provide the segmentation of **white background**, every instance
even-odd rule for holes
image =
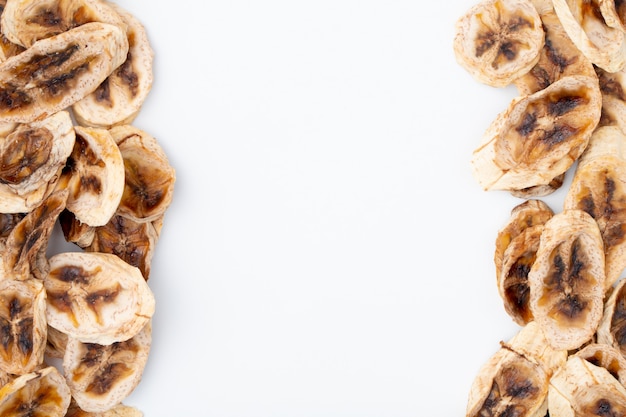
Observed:
[[[505,193],[482,191],[472,177],[469,162],[484,130],[515,94],[514,89],[495,89],[478,84],[456,63],[452,49],[454,23],[475,1],[360,0],[282,0],[118,1],[145,23],[155,52],[155,85],[136,123],[159,140],[177,171],[176,191],[154,259],[150,282],[157,300],[151,355],[141,384],[126,402],[143,410],[146,416],[282,417],[419,416],[464,416],[468,391],[478,368],[518,329],[504,311],[496,289],[493,256],[495,235],[519,200]],[[562,201],[559,193],[545,200],[558,212]]]

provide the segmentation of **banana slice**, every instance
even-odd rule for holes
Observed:
[[[124,124],[130,124],[138,113],[150,91],[153,79],[152,66],[154,53],[151,47],[144,27],[133,15],[111,2],[111,6],[126,23],[129,48],[127,58],[95,91],[74,105],[72,109],[76,119],[82,125],[108,128],[115,125]]]
[[[626,287],[625,289],[626,280],[620,280],[617,284],[606,302],[602,319],[597,331],[597,339],[599,343],[603,343],[607,345],[612,346],[620,351],[622,355],[626,355]]]
[[[528,96],[523,96],[513,99],[507,110],[499,114],[484,134],[482,142],[474,152],[471,163],[474,176],[485,190],[517,190],[550,183],[554,178],[563,173],[575,162],[586,147],[592,133],[600,120],[602,100],[597,78],[582,76],[569,76],[560,79],[541,91]]]
[[[25,48],[23,46],[15,44],[7,39],[2,32],[1,23],[1,17],[0,20],[0,62],[1,62],[12,56],[16,55],[24,51]],[[0,0],[0,15],[3,13],[6,6],[6,0]]]
[[[557,214],[545,223],[536,257],[528,276],[530,291],[530,307],[535,320],[541,326],[550,345],[555,349],[577,349],[590,340],[595,333],[602,317],[605,288],[605,265],[602,238],[595,220],[586,212],[579,210],[566,210]]]
[[[117,214],[128,218],[136,222],[149,222],[157,219],[163,215],[172,201],[175,179],[175,171],[168,161],[166,154],[155,139],[147,133],[130,125],[115,126],[110,131],[120,150],[124,160],[125,170],[125,189],[120,203],[117,210]]]
[[[603,343],[591,343],[574,354],[584,359],[594,365],[604,368],[624,386],[626,383],[626,359],[618,349]]]
[[[615,72],[621,70],[626,65],[626,34],[622,30],[609,27],[604,20],[599,5],[599,0],[553,0],[554,9],[565,30],[574,44],[593,64],[609,72]]]
[[[129,264],[136,267],[141,271],[144,278],[148,281],[151,262],[158,237],[157,231],[151,222],[138,223],[116,214],[107,225],[95,229],[93,242],[85,249],[94,252],[112,253],[119,257]]]
[[[7,0],[0,21],[3,34],[13,43],[27,48],[33,45],[36,41],[62,33],[86,23],[99,22],[114,25],[124,29],[125,25],[122,19],[106,2],[99,0]]]
[[[154,297],[139,269],[128,264],[113,254],[97,253],[68,252],[55,255],[49,259],[50,271],[44,282],[47,293],[47,314],[48,324],[71,337],[86,343],[96,343],[105,345],[129,339],[138,333],[147,323],[154,313],[155,303]]]
[[[28,123],[67,108],[95,90],[126,58],[128,43],[125,32],[117,26],[97,22],[85,24],[55,36],[38,41],[22,53],[0,63],[0,122],[9,122]]]
[[[66,417],[143,417],[143,413],[137,409],[133,407],[120,404],[106,411],[102,412],[88,412],[80,409],[80,407],[73,400],[65,416]]]
[[[614,28],[619,29],[626,32],[626,4],[623,3],[623,1],[607,0],[598,0],[598,4],[603,18],[607,26]]]
[[[68,339],[67,335],[52,327],[48,325],[47,330],[47,335],[45,351],[44,356],[51,358],[62,359],[65,353],[65,349]]]
[[[518,190],[510,190],[510,193],[512,196],[524,199],[531,199],[546,196],[553,193],[557,190],[563,185],[565,179],[565,175],[564,173],[554,178],[547,184],[534,186]]]
[[[626,389],[604,368],[593,365],[581,357],[575,355],[569,357],[565,365],[551,377],[548,397],[549,415],[561,417],[592,416],[626,416]]]
[[[63,376],[52,365],[40,370],[20,376],[4,386],[0,390],[0,414],[4,417],[64,417],[71,400],[70,391]]]
[[[594,132],[587,148],[579,160],[572,182],[564,202],[564,209],[578,209],[583,210],[590,214],[597,222],[602,235],[606,262],[606,281],[605,288],[609,288],[615,283],[626,266],[626,136],[621,129],[615,126],[604,126],[599,128]]]
[[[0,280],[0,341],[0,369],[6,373],[20,375],[34,371],[42,364],[46,343],[46,293],[40,280],[30,279],[25,281],[11,280]]]
[[[617,126],[626,133],[626,72],[623,70],[613,73],[609,73],[599,68],[596,68],[602,95],[602,114],[599,126]]]
[[[539,13],[545,34],[545,40],[538,63],[526,73],[513,82],[521,95],[528,95],[544,89],[559,79],[572,75],[583,75],[596,78],[593,65],[579,50],[572,42],[562,25],[552,6],[551,1],[535,0],[535,6]]]
[[[65,209],[59,216],[59,223],[65,239],[67,241],[75,244],[82,248],[87,247],[92,244],[95,235],[96,227],[90,226],[77,220],[73,213]]]
[[[66,172],[69,176],[68,188],[70,192],[66,208],[82,223],[92,226],[101,226],[106,224],[114,214],[120,202],[124,189],[124,163],[121,152],[108,130],[76,126],[76,142],[73,150],[66,164]]]
[[[120,404],[135,388],[140,380],[147,361],[151,343],[151,326],[149,322],[135,337],[123,342],[117,342],[106,346],[93,343],[82,343],[75,339],[69,337],[63,361],[63,369],[73,397],[80,408],[90,412],[102,412],[110,409]]]
[[[544,34],[539,16],[531,2],[527,0],[483,0],[468,10],[456,23],[453,47],[457,61],[464,68],[479,82],[496,87],[503,87],[530,70],[539,61],[539,54],[544,42]]]

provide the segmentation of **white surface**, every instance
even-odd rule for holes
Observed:
[[[496,233],[519,200],[503,193],[484,193],[470,175],[469,159],[484,130],[515,94],[512,89],[499,90],[480,85],[456,64],[452,50],[453,23],[475,1],[355,0],[230,0],[199,2],[118,1],[145,23],[156,54],[155,86],[136,124],[158,138],[177,171],[176,192],[154,260],[150,282],[157,299],[152,352],[140,386],[126,402],[140,407],[147,416],[283,417],[326,416],[463,416],[469,387],[479,367],[518,329],[504,312],[496,290],[492,258]],[[545,200],[557,211],[561,203],[559,194]]]

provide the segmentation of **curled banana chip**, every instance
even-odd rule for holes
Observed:
[[[96,227],[90,226],[77,220],[73,213],[65,209],[59,216],[59,223],[65,239],[68,242],[74,243],[80,247],[84,248],[92,244],[95,234]]]
[[[621,384],[626,386],[626,359],[619,350],[612,346],[602,343],[591,343],[574,354],[580,357],[592,364],[606,369],[610,374],[618,380]]]
[[[531,2],[527,0],[483,0],[468,10],[457,22],[453,47],[457,61],[463,67],[478,81],[496,87],[506,86],[531,69],[539,59],[539,54],[544,42],[544,33],[539,16]]]
[[[525,188],[518,190],[510,190],[510,194],[513,196],[524,199],[529,199],[547,196],[547,195],[551,194],[557,190],[563,185],[565,178],[565,172],[552,179],[549,183],[542,185],[533,186]]]
[[[95,252],[69,252],[55,255],[49,259],[50,271],[44,282],[47,293],[47,314],[48,324],[73,338],[86,343],[96,343],[105,345],[129,339],[138,333],[148,322],[154,313],[155,303],[154,297],[139,269],[128,264],[115,255]]]
[[[578,209],[583,210],[590,214],[597,222],[602,236],[606,262],[606,281],[605,288],[609,288],[615,283],[626,266],[626,134],[617,126],[604,126],[599,128],[594,132],[587,148],[579,160],[570,188],[565,198],[564,209]]]
[[[0,388],[0,415],[8,417],[64,417],[71,400],[70,391],[64,378],[55,367],[50,366],[40,370],[22,375]]]
[[[617,284],[606,302],[602,319],[597,332],[597,339],[599,343],[603,343],[612,346],[620,351],[622,355],[626,355],[626,280],[621,280]]]
[[[63,368],[73,398],[82,410],[92,412],[101,412],[106,411],[118,405],[135,389],[141,378],[149,353],[151,341],[151,327],[149,322],[137,335],[128,340],[107,345],[101,345],[93,343],[83,343],[69,337],[63,360]]]
[[[123,195],[117,210],[117,214],[128,218],[138,223],[153,221],[164,215],[172,200],[176,176],[175,171],[169,163],[165,153],[154,137],[135,127],[128,125],[115,126],[110,131],[120,150],[124,161],[125,171],[125,186]]]
[[[599,127],[604,126],[617,126],[626,133],[626,72],[623,70],[613,73],[608,73],[600,68],[596,68],[602,95],[602,113]]]
[[[482,142],[473,154],[471,162],[474,176],[485,190],[518,190],[549,183],[556,177],[564,173],[578,158],[587,146],[590,136],[600,120],[602,101],[597,78],[582,76],[569,76],[560,79],[544,89],[534,94],[515,98],[504,112],[500,113],[484,134]]]
[[[619,29],[626,32],[626,6],[623,1],[607,0],[598,0],[598,4],[603,18],[607,26],[614,28]]]
[[[124,29],[125,25],[123,21],[107,2],[99,0],[7,0],[0,21],[2,32],[12,43],[28,48],[33,45],[36,41],[60,34],[83,24],[93,22],[99,22],[114,25]]]
[[[0,121],[26,123],[46,117],[70,106],[95,90],[126,58],[128,43],[125,32],[117,26],[96,22],[85,24],[57,35],[36,42],[25,51],[0,63]]]
[[[601,235],[596,222],[590,215],[581,210],[566,210],[555,215],[545,223],[536,259],[528,275],[528,281],[530,289],[530,307],[535,320],[541,327],[549,344],[555,349],[577,349],[590,340],[595,333],[602,317],[605,288],[605,262]]]
[[[76,140],[74,148],[66,163],[65,172],[69,177],[68,181],[69,197],[67,203],[67,209],[82,223],[92,226],[102,226],[110,220],[119,205],[124,189],[124,164],[121,153],[111,134],[106,129],[91,128],[75,126]]]
[[[593,64],[609,72],[615,72],[623,69],[626,64],[626,33],[619,29],[613,28],[607,25],[600,9],[599,0],[553,0],[554,9],[565,30],[574,44]]]
[[[1,18],[0,21],[0,62],[1,62],[12,56],[17,55],[25,49],[23,46],[15,44],[10,41],[6,37],[2,32],[1,23]],[[4,11],[6,4],[7,0],[0,0],[0,16]]]
[[[127,25],[127,34],[129,45],[128,57],[94,92],[75,104],[72,109],[77,121],[82,125],[100,127],[109,127],[121,124],[130,124],[138,113],[151,88],[153,79],[152,66],[154,54],[143,26],[134,16],[117,5],[111,4],[113,8]]]

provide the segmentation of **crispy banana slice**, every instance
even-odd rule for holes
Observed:
[[[143,417],[143,413],[139,410],[133,407],[120,404],[106,411],[102,412],[88,412],[80,409],[80,408],[75,401],[72,401],[68,410],[65,417]]]
[[[626,5],[623,1],[619,0],[598,0],[599,7],[603,18],[607,26],[614,28],[619,29],[626,32]]]
[[[464,68],[479,82],[496,87],[506,86],[528,71],[537,63],[544,40],[544,34],[539,16],[531,2],[527,0],[483,0],[468,10],[457,22],[453,47],[457,61]]]
[[[20,376],[4,386],[0,390],[0,414],[4,417],[64,417],[71,400],[70,391],[64,378],[55,367],[50,366],[40,370]]]
[[[127,58],[95,91],[74,105],[72,109],[77,121],[82,125],[108,128],[120,124],[130,124],[138,113],[150,91],[153,79],[152,65],[154,53],[151,47],[144,27],[133,15],[111,2],[111,5],[127,25],[127,32],[129,47]]]
[[[87,247],[92,244],[95,235],[96,227],[90,226],[77,220],[73,213],[65,209],[59,216],[59,223],[65,239],[68,242],[74,243],[80,247],[83,248]]]
[[[618,126],[622,131],[626,132],[626,72],[623,70],[613,73],[609,73],[601,69],[596,67],[596,71],[599,79],[599,83],[602,95],[602,111],[601,120],[598,126]]]
[[[147,323],[154,313],[155,303],[154,297],[139,269],[128,264],[113,254],[97,253],[68,252],[55,255],[50,258],[50,272],[44,280],[44,285],[47,291],[47,317],[49,325],[76,339],[86,343],[96,343],[105,345],[126,340],[136,335]]]
[[[565,173],[564,173],[552,179],[548,184],[533,186],[526,188],[518,190],[510,190],[511,195],[519,198],[526,199],[531,199],[546,196],[553,193],[557,190],[560,189],[564,182],[565,178]]]
[[[626,287],[625,289],[626,280],[620,280],[617,284],[606,302],[601,322],[597,330],[597,339],[599,343],[603,343],[612,346],[620,351],[622,355],[626,355]]]
[[[603,244],[606,262],[606,281],[605,288],[609,288],[615,283],[626,266],[626,136],[621,129],[615,126],[604,126],[599,128],[594,132],[587,148],[579,160],[577,168],[564,202],[564,209],[578,209],[583,210],[590,214],[597,222],[603,239]]]
[[[574,44],[592,63],[609,72],[615,72],[621,70],[626,63],[626,34],[622,30],[609,27],[604,20],[599,5],[599,0],[553,0],[554,9],[565,30]]]
[[[108,130],[76,126],[76,140],[74,148],[66,163],[65,173],[69,176],[68,188],[70,192],[66,208],[82,223],[92,226],[101,226],[106,224],[114,214],[120,202],[124,189],[124,163],[121,152]]]
[[[100,0],[7,0],[0,21],[2,32],[12,43],[28,48],[39,40],[60,34],[85,23],[98,22],[114,25],[124,29],[125,24],[118,14],[112,9],[108,3]]]
[[[1,62],[12,56],[16,55],[24,51],[25,48],[10,41],[6,37],[2,32],[1,23],[1,18],[0,20],[0,62]],[[0,0],[0,16],[4,11],[6,4],[6,0]]]
[[[130,125],[120,125],[109,130],[118,145],[124,160],[125,172],[125,186],[122,198],[116,213],[137,222],[149,222],[157,219],[163,215],[169,206],[172,200],[176,177],[174,168],[170,165],[165,153],[154,137],[143,131]]]
[[[33,279],[23,281],[13,280],[0,280],[0,369],[6,373],[20,375],[34,371],[42,364],[46,343],[46,293],[40,280]]]
[[[526,73],[513,82],[521,95],[528,95],[544,89],[559,79],[572,75],[583,75],[595,77],[593,64],[586,58],[572,42],[562,25],[552,6],[551,1],[535,1],[535,6],[538,10],[545,34],[545,40],[538,63]]]
[[[144,278],[148,281],[151,263],[158,236],[156,229],[151,222],[146,222],[138,223],[119,215],[115,215],[106,226],[96,228],[94,232],[94,238],[91,244],[86,249],[89,251],[115,254],[129,264],[136,267],[141,271]]]
[[[101,345],[93,343],[83,343],[69,337],[63,362],[63,369],[73,397],[82,410],[93,412],[103,412],[120,404],[135,388],[140,380],[147,361],[151,343],[151,326],[149,322],[136,336],[128,340],[107,345]]]
[[[555,349],[577,349],[590,340],[595,333],[602,317],[605,288],[605,262],[601,235],[596,222],[590,215],[581,210],[566,210],[556,214],[545,224],[536,258],[528,275],[528,281],[530,289],[530,307],[535,320],[541,326],[550,345]]]
[[[128,43],[125,32],[117,26],[95,22],[88,23],[55,36],[38,41],[22,53],[8,59],[0,64],[0,122],[11,122],[28,123],[67,108],[95,90],[126,58]]]
[[[578,158],[587,146],[590,136],[600,120],[602,100],[597,78],[582,76],[569,76],[560,79],[544,89],[534,94],[515,98],[504,112],[500,113],[484,134],[482,142],[474,152],[471,163],[474,176],[485,190],[517,190],[550,183],[557,176],[564,173]]]
[[[604,368],[595,366],[576,354],[569,357],[565,365],[551,377],[548,396],[549,416],[567,417],[588,416],[621,416],[626,415],[626,389]]]
[[[603,343],[593,343],[586,346],[574,354],[584,359],[594,365],[604,368],[623,385],[626,385],[626,359],[618,349]]]

